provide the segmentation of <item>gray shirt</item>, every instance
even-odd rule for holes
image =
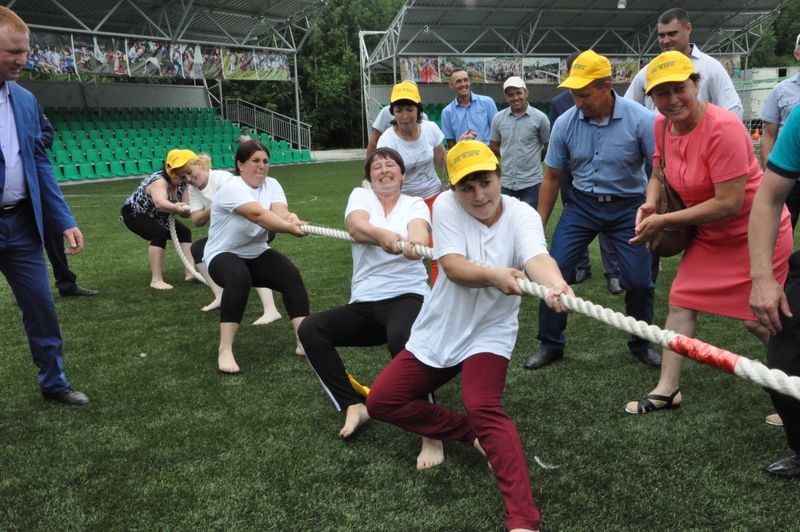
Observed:
[[[800,73],[778,83],[774,88],[766,100],[760,116],[763,121],[781,126],[785,123],[791,111],[800,101]]]
[[[548,143],[550,138],[550,124],[546,115],[529,104],[523,114],[519,116],[512,114],[510,107],[499,112],[493,117],[489,139],[500,144],[501,167],[502,173],[502,186],[512,190],[519,190],[531,187],[541,183],[543,175],[541,160],[542,146]]]

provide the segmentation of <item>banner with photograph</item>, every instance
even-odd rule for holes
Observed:
[[[178,47],[165,41],[143,40],[126,40],[127,57],[130,77],[174,77],[176,66],[173,60],[172,54]],[[173,76],[169,74],[171,68]],[[178,72],[180,67],[178,62]]]
[[[79,35],[73,37],[74,50],[77,73],[84,75],[127,76],[129,75],[125,54],[125,40],[101,36]]]
[[[612,83],[630,83],[638,72],[639,70],[639,61],[634,57],[611,57],[609,58],[612,68]]]
[[[37,31],[36,31],[30,33],[30,44],[31,52],[28,57],[24,69],[55,78],[65,79],[77,74],[73,52],[72,35]]]
[[[741,55],[713,55],[713,57],[721,63],[731,77],[737,79],[742,79],[741,62]]]
[[[525,57],[523,61],[524,78],[526,83],[535,84],[558,84],[561,65],[561,59],[553,57]]]
[[[277,80],[286,81],[291,79],[287,54],[282,53],[245,49],[221,48],[222,68],[224,79],[229,80]]]
[[[436,83],[447,82],[447,78],[443,78],[439,70],[441,59],[439,56],[424,56],[420,57],[400,57],[400,67],[402,79],[409,79],[421,83]]]
[[[485,82],[490,83],[503,83],[508,77],[515,76],[523,76],[522,57],[485,57],[484,68]]]

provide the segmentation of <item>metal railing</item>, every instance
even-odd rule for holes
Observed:
[[[283,139],[300,149],[311,150],[311,126],[290,117],[237,98],[238,99],[225,99],[225,119],[236,122],[267,133],[278,139]]]

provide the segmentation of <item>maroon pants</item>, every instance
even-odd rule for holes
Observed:
[[[481,353],[471,356],[458,366],[447,368],[435,368],[425,365],[404,349],[386,366],[376,379],[367,398],[367,409],[371,417],[394,424],[404,429],[433,439],[462,441],[471,444],[477,438],[485,452],[494,472],[505,506],[505,525],[507,529],[522,528],[539,530],[540,514],[535,505],[521,439],[515,426],[502,407],[502,397],[509,359],[489,353]],[[462,376],[462,398],[466,412],[466,417],[427,401],[427,395],[455,377],[460,372]]]

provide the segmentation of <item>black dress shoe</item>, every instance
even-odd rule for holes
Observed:
[[[538,370],[563,358],[563,351],[561,350],[548,351],[541,347],[537,352],[530,356],[524,365],[524,368],[530,370]]]
[[[63,297],[91,297],[100,295],[100,291],[88,289],[77,285],[74,289],[68,290],[59,290],[59,294]]]
[[[650,347],[645,350],[633,351],[631,352],[639,361],[648,366],[653,367],[660,367],[662,361],[661,354],[659,350],[653,347]]]
[[[796,478],[800,477],[800,455],[794,454],[781,458],[765,467],[765,471],[770,474],[784,478]]]
[[[575,280],[573,284],[579,284],[591,278],[592,275],[590,270],[586,268],[576,268],[575,272]]]
[[[610,293],[616,295],[620,294],[624,291],[622,290],[618,277],[608,277],[607,280],[607,288]]]
[[[69,405],[78,406],[89,404],[90,401],[87,395],[79,391],[77,391],[71,388],[67,388],[58,392],[49,392],[42,390],[42,395],[45,399],[58,402]]]

